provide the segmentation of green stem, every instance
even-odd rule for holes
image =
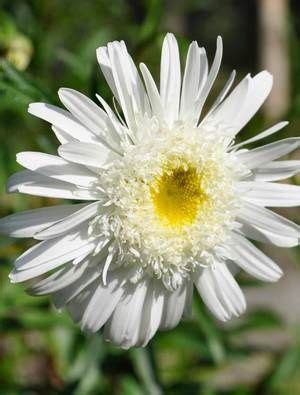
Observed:
[[[194,298],[193,309],[195,313],[197,322],[204,335],[207,339],[208,344],[211,352],[212,357],[216,365],[223,363],[225,360],[225,348],[222,341],[220,334],[216,326],[209,316],[205,312],[203,308],[202,303],[198,298]]]
[[[147,394],[150,395],[162,395],[163,393],[160,387],[157,382],[157,377],[154,358],[153,357],[153,350],[150,345],[146,348],[136,348],[131,351],[132,355],[133,362],[136,373],[143,384]]]

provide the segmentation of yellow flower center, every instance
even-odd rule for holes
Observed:
[[[192,225],[197,216],[200,205],[206,200],[206,196],[201,187],[201,176],[195,167],[189,166],[180,166],[172,169],[168,168],[164,170],[163,174],[156,178],[150,188],[151,196],[155,212],[161,223],[166,226],[174,228],[180,228],[185,225]]]

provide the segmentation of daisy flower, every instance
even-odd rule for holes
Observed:
[[[0,221],[1,231],[15,237],[32,237],[40,242],[18,257],[9,278],[14,283],[26,282],[30,295],[51,295],[57,309],[66,308],[75,322],[79,322],[83,330],[94,332],[103,329],[104,338],[121,347],[145,346],[158,330],[174,328],[182,318],[190,314],[194,286],[207,307],[218,319],[225,321],[244,312],[246,305],[245,298],[233,275],[238,267],[260,280],[274,282],[282,276],[282,270],[249,240],[261,241],[284,247],[297,246],[299,241],[299,226],[277,214],[268,208],[297,206],[300,202],[300,190],[298,186],[273,182],[293,176],[300,170],[300,161],[276,160],[299,147],[300,138],[289,138],[249,150],[247,145],[267,137],[283,128],[288,122],[281,122],[246,141],[236,144],[236,136],[265,101],[272,87],[272,76],[265,70],[253,77],[248,75],[232,90],[235,75],[234,71],[209,111],[203,116],[203,108],[219,71],[222,55],[222,40],[218,36],[214,60],[209,68],[206,51],[195,42],[190,45],[182,75],[177,41],[172,34],[167,34],[162,47],[159,88],[155,83],[146,65],[141,63],[138,71],[123,42],[113,42],[97,49],[98,62],[115,99],[115,111],[97,94],[99,105],[79,92],[65,88],[59,90],[58,95],[66,110],[42,102],[29,105],[29,113],[49,122],[60,144],[57,156],[36,152],[20,152],[16,161],[26,169],[15,174],[8,180],[8,191],[34,195],[83,201],[83,203],[47,207],[10,215]]]

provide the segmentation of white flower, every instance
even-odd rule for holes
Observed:
[[[300,170],[300,161],[275,161],[300,146],[300,138],[290,138],[250,150],[244,148],[247,144],[264,138],[278,131],[288,123],[282,122],[241,144],[235,144],[236,136],[264,102],[272,87],[272,77],[266,70],[253,77],[247,75],[229,94],[235,75],[234,71],[208,113],[200,119],[203,107],[219,70],[222,54],[222,40],[218,37],[215,57],[210,70],[205,51],[195,41],[190,45],[182,80],[177,42],[172,34],[167,34],[162,47],[160,86],[158,90],[146,65],[140,64],[142,80],[123,42],[113,42],[96,50],[99,64],[117,102],[116,114],[101,97],[97,96],[102,108],[80,93],[70,89],[59,89],[59,96],[67,111],[44,103],[31,104],[28,112],[49,122],[60,143],[57,156],[34,152],[23,152],[17,155],[17,162],[27,169],[12,176],[8,183],[8,191],[35,195],[87,201],[79,204],[48,207],[12,215],[1,220],[0,230],[16,237],[31,237],[41,241],[18,258],[10,277],[14,283],[30,281],[29,292],[35,295],[52,294],[56,308],[66,307],[75,321],[80,322],[82,329],[94,332],[104,327],[105,339],[125,348],[147,344],[157,330],[173,328],[190,310],[194,284],[207,306],[217,318],[224,321],[241,314],[247,306],[244,297],[228,266],[238,266],[259,279],[272,282],[281,278],[282,270],[246,238],[286,247],[299,245],[299,226],[271,211],[268,207],[297,206],[300,202],[300,190],[298,186],[273,182],[291,177]]]

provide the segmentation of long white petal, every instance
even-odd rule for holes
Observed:
[[[49,104],[43,103],[33,103],[29,105],[28,112],[52,124],[62,130],[69,135],[81,141],[89,142],[92,141],[97,141],[97,139],[93,133],[84,126],[71,114],[67,111],[55,106]]]
[[[114,147],[114,151],[120,154],[122,154],[122,148],[120,145],[120,141],[124,140],[125,137],[126,139],[126,135],[128,135],[132,136],[132,134],[129,130],[126,125],[123,125],[112,110],[110,106],[108,104],[100,95],[96,94],[96,97],[99,101],[106,112],[108,119],[107,123],[108,122],[113,145],[115,147],[117,142],[118,147],[117,151]]]
[[[149,104],[148,99],[145,93],[145,90],[135,65],[127,50],[125,43],[123,41],[119,42],[113,42],[107,47],[101,47],[97,49],[97,59],[104,75],[114,95],[122,106],[122,95],[124,100],[124,95],[130,96],[129,102],[132,103],[134,111],[137,111],[143,114],[149,113]],[[119,69],[116,75],[113,69],[116,67],[116,62],[112,55],[111,50],[109,47],[114,47],[124,70],[124,76]],[[121,79],[125,83],[126,91],[119,92]]]
[[[140,113],[150,115],[150,110],[149,101],[145,89],[138,71],[132,58],[128,52],[124,41],[121,41],[121,52],[122,50],[123,61],[127,68],[128,72],[128,80],[130,86],[129,90],[132,97],[133,104],[135,112],[139,112]]]
[[[236,133],[244,127],[259,109],[262,105],[268,96],[272,88],[273,82],[273,78],[271,74],[267,71],[263,71],[255,75],[251,80],[250,89],[247,96],[247,100],[244,106],[242,112],[239,116],[239,125]]]
[[[238,233],[242,234],[247,238],[264,243],[271,244],[275,245],[279,247],[293,247],[299,245],[299,237],[290,236],[286,236],[282,234],[275,233],[275,231],[267,230],[256,225],[255,226],[249,223],[240,223],[239,225]]]
[[[119,142],[116,138],[114,129],[111,126],[107,113],[98,106],[89,98],[75,90],[65,88],[61,88],[58,93],[61,100],[65,107],[81,122],[85,125],[96,135],[98,140],[109,149],[119,152],[120,148]]]
[[[71,317],[74,322],[78,323],[81,321],[85,311],[93,295],[98,287],[99,283],[96,279],[82,292],[81,292],[70,301],[66,306],[66,308]]]
[[[179,287],[174,291],[169,291],[165,294],[163,311],[160,326],[160,330],[167,330],[173,328],[178,324],[182,317],[187,297],[188,287],[185,282],[181,287]]]
[[[109,321],[105,326],[105,330],[104,335],[107,340],[126,349],[135,346],[138,342],[144,303],[147,291],[148,281],[144,280],[139,283],[131,287],[131,289],[127,290],[124,298],[117,306],[112,315]]]
[[[106,246],[96,255],[92,256],[90,255],[84,259],[81,263],[77,264],[71,263],[74,267],[79,267],[79,268],[71,281],[63,287],[63,286],[55,287],[57,288],[53,296],[53,300],[54,304],[57,309],[61,309],[66,306],[70,304],[72,300],[76,299],[80,293],[87,291],[96,281],[97,285],[102,282],[100,277],[103,269],[103,261],[106,257],[108,250]],[[79,270],[81,273],[80,277],[78,274]],[[63,281],[58,281],[62,285]],[[86,269],[82,270],[80,269],[81,267]]]
[[[183,318],[188,318],[191,316],[192,312],[193,293],[194,285],[192,281],[188,281],[187,283],[187,287],[185,304],[183,314]]]
[[[288,160],[286,161],[271,162],[258,168],[254,170],[254,179],[257,181],[276,181],[292,177],[296,175],[296,174],[300,172],[300,160]]]
[[[179,104],[180,98],[181,80],[181,76],[179,52],[177,41],[173,34],[168,33],[164,40],[162,48],[161,60],[160,75],[160,94],[167,122],[171,124],[178,119]]]
[[[211,107],[209,111],[203,120],[203,121],[208,118],[209,118],[210,114],[214,112],[216,108],[220,105],[226,96],[232,85],[235,79],[236,73],[236,72],[237,71],[233,70],[220,93]]]
[[[91,130],[95,134],[102,137],[104,132],[106,128],[106,113],[100,108],[90,99],[86,96],[79,92],[75,90],[67,88],[60,88],[58,92],[59,97],[61,101],[64,105],[80,122]]]
[[[211,89],[214,83],[218,73],[221,64],[223,49],[222,37],[218,36],[216,46],[216,50],[215,57],[205,83],[202,89],[199,91],[197,100],[196,101],[198,109],[199,115],[200,116],[203,107],[205,103]]]
[[[204,302],[209,309],[218,319],[222,321],[226,321],[230,319],[231,315],[230,314],[223,305],[219,299],[217,295],[216,289],[216,285],[211,273],[211,268],[206,268],[194,275],[194,282],[196,287]]]
[[[51,127],[58,140],[61,144],[64,144],[70,142],[79,141],[79,140],[67,133],[63,130],[60,128],[56,126],[52,125],[52,127]]]
[[[264,208],[250,203],[251,202],[244,202],[242,207],[239,211],[237,215],[239,221],[243,223],[245,222],[260,228],[279,235],[296,238],[300,238],[300,227],[296,224],[270,210]]]
[[[141,63],[140,68],[145,84],[150,103],[152,109],[153,115],[155,115],[162,123],[164,111],[160,95],[159,94],[158,90],[149,70],[145,64]]]
[[[131,85],[129,79],[130,71],[128,67],[128,63],[124,59],[124,55],[122,45],[120,42],[115,41],[115,42],[108,43],[107,47],[112,73],[114,80],[115,85],[118,93],[118,99],[120,104],[127,124],[130,129],[134,131],[136,130],[135,112],[134,103],[134,97],[131,92]]]
[[[80,277],[76,278],[65,287],[59,290],[53,294],[53,301],[54,305],[57,309],[61,309],[64,307],[80,294],[82,292],[83,292],[94,282],[100,283],[101,270],[101,266],[88,265],[86,269]]]
[[[193,107],[197,97],[199,87],[200,71],[200,49],[196,41],[193,41],[189,48],[187,56],[182,86],[181,98],[180,107],[180,119],[185,120]]]
[[[233,149],[237,149],[244,146],[245,145],[258,141],[267,137],[279,131],[283,128],[288,125],[289,122],[285,121],[278,123],[262,132],[258,134],[253,137],[242,142],[233,146]]]
[[[34,237],[39,240],[44,240],[63,235],[79,225],[88,219],[97,215],[101,206],[102,206],[101,202],[94,202],[89,204],[59,221],[52,225],[35,234]]]
[[[226,264],[222,262],[216,262],[211,269],[211,274],[214,279],[215,283],[216,292],[220,301],[226,309],[230,315],[239,316],[245,311],[246,307],[246,303],[245,298],[239,286],[234,278],[230,272]]]
[[[208,61],[206,51],[204,47],[200,47],[200,72],[198,88],[198,97],[201,92],[207,81],[208,75]]]
[[[233,90],[226,99],[203,119],[204,123],[211,120],[216,124],[222,124],[226,126],[231,128],[233,134],[239,129],[239,120],[238,116],[242,111],[246,103],[252,81],[250,75],[247,75]]]
[[[88,303],[83,315],[81,322],[81,329],[94,332],[98,330],[104,325],[111,315],[121,298],[124,292],[124,282],[123,273],[117,270],[110,273],[110,277],[107,286],[104,286],[100,281]]]
[[[285,184],[280,184],[265,182],[261,182],[238,182],[238,191],[241,191],[243,194],[243,199],[251,202],[257,205],[269,207],[294,207],[300,205],[300,186]]]
[[[141,321],[141,325],[139,335],[139,339],[137,345],[146,346],[151,339],[154,335],[159,327],[161,320],[163,310],[164,296],[167,291],[163,287],[157,280],[152,280],[149,284],[147,292],[145,299]]]
[[[61,157],[69,161],[87,166],[91,166],[97,168],[101,168],[106,165],[109,160],[112,156],[112,152],[105,147],[104,145],[100,144],[92,143],[74,142],[61,145],[58,149],[58,152]]]
[[[30,210],[10,215],[0,219],[0,233],[7,234],[13,237],[32,237],[36,233],[50,226],[86,206],[86,204],[75,204],[73,205],[61,205]]]
[[[111,66],[111,62],[109,56],[107,47],[105,46],[106,47],[101,47],[97,48],[96,53],[98,62],[100,66],[102,72],[113,94],[115,98],[119,101],[119,97],[118,93],[114,79]]]
[[[22,152],[17,154],[16,158],[18,163],[29,170],[34,171],[46,176],[77,185],[88,187],[92,183],[97,181],[97,177],[92,173],[85,167],[70,163],[61,158],[57,156],[47,154],[38,152]]]
[[[83,228],[80,232],[70,233],[68,235],[49,240],[43,241],[29,249],[15,260],[15,268],[10,277],[13,282],[21,282],[45,273],[68,262],[87,251],[92,251],[94,247],[94,243],[88,240],[87,235],[87,230]]]
[[[236,153],[241,161],[250,169],[255,169],[260,167],[270,162],[283,156],[288,154],[296,149],[300,146],[300,138],[289,138],[281,140],[247,151],[242,151]]]
[[[11,176],[8,180],[7,185],[7,189],[9,193],[17,192],[21,193],[48,197],[69,199],[90,200],[95,200],[99,197],[89,191],[84,189],[81,190],[80,196],[78,195],[79,189],[72,184],[50,178],[40,174],[28,170],[24,170],[16,173]]]
[[[239,266],[251,275],[261,280],[266,281],[273,282],[277,281],[283,274],[279,266],[257,248],[250,242],[242,236],[232,232],[232,242],[228,248],[228,251],[234,255],[234,260],[238,266]]]
[[[81,277],[88,267],[89,261],[87,260],[77,265],[75,265],[72,263],[67,264],[62,268],[56,271],[47,277],[37,281],[27,289],[27,292],[32,295],[44,295],[51,294],[57,292],[73,283]]]

